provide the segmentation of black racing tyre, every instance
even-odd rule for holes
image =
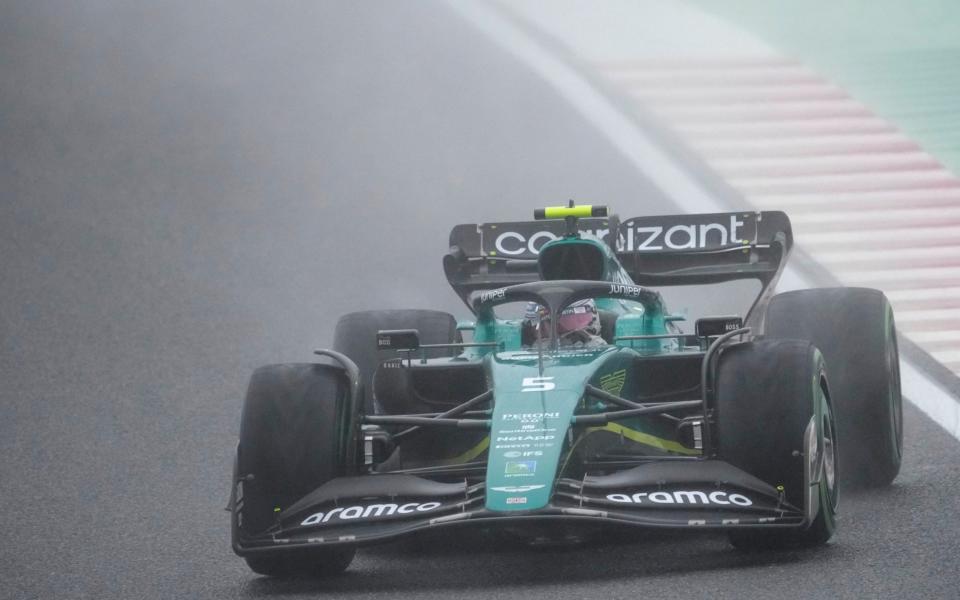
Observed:
[[[830,386],[840,442],[843,448],[841,458],[842,486],[848,484],[859,486],[884,486],[892,482],[899,472],[903,449],[902,403],[896,330],[892,308],[882,292],[864,288],[823,288],[782,293],[772,299],[766,314],[764,337],[809,340],[822,352],[830,375]]]
[[[243,407],[236,464],[234,522],[235,534],[258,535],[274,524],[277,509],[282,510],[319,486],[344,473],[339,451],[337,404],[349,391],[347,376],[339,367],[317,364],[282,364],[260,367],[252,375]],[[308,550],[244,557],[252,570],[264,575],[321,574],[344,571],[354,556],[354,547]]]
[[[362,311],[347,314],[340,318],[335,328],[333,349],[350,357],[359,367],[365,393],[364,409],[367,415],[377,412],[407,412],[402,405],[393,410],[376,411],[372,380],[375,372],[383,361],[397,357],[398,353],[378,349],[376,343],[376,333],[380,330],[403,329],[418,329],[421,344],[443,344],[457,342],[461,339],[453,316],[446,312],[420,309],[401,309],[397,310]],[[444,349],[426,350],[427,358],[454,355],[456,351]],[[402,371],[389,375],[393,377],[403,377]],[[402,389],[402,383],[398,382],[394,389]],[[394,404],[403,404],[402,399],[395,400]]]
[[[760,549],[816,546],[826,543],[834,534],[837,503],[837,446],[823,357],[813,345],[804,340],[760,340],[731,346],[723,350],[718,362],[716,384],[716,431],[720,458],[783,491],[786,502],[805,510],[817,511],[811,524],[802,530],[766,529],[739,529],[728,532],[731,543],[739,549]],[[810,453],[805,445],[810,423],[816,424],[813,481],[819,482],[812,494],[805,482],[806,460]]]

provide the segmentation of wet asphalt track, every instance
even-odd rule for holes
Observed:
[[[261,363],[309,359],[311,349],[327,343],[336,316],[352,309],[426,306],[459,310],[439,268],[448,230],[456,222],[526,217],[531,206],[572,197],[606,200],[627,215],[673,208],[544,85],[441,5],[428,3],[288,4],[165,2],[162,9],[121,2],[23,2],[0,4],[0,531],[0,598],[470,597],[482,598],[839,597],[954,598],[960,593],[960,445],[909,406],[906,415],[907,449],[903,473],[890,490],[842,498],[842,529],[835,543],[821,550],[770,555],[737,554],[718,536],[652,537],[633,543],[551,550],[501,546],[481,536],[452,534],[431,544],[408,543],[362,552],[346,576],[330,581],[275,581],[254,577],[229,549],[226,497],[241,398],[250,370]]]

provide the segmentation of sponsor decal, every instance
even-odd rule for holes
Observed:
[[[558,235],[550,231],[540,230],[535,232],[522,233],[518,231],[505,231],[496,236],[493,243],[493,251],[497,254],[507,256],[538,255],[543,245],[552,240],[558,239]],[[594,236],[601,240],[605,240],[609,233],[609,229],[580,229],[580,233],[586,233]]]
[[[488,302],[494,300],[500,300],[504,299],[505,295],[505,288],[500,288],[496,289],[482,292],[480,296],[480,302]]]
[[[623,284],[611,284],[609,293],[613,295],[639,297],[644,293],[644,288],[639,286]]]
[[[646,218],[632,219],[624,223],[622,233],[617,242],[617,250],[621,252],[648,252],[655,251],[715,248],[743,243],[742,235],[749,234],[755,224],[755,216],[747,213],[675,216],[659,218]],[[483,253],[508,257],[536,257],[546,243],[560,237],[560,224],[553,232],[541,224],[525,223],[485,224],[481,229]],[[580,232],[589,234],[603,241],[609,237],[610,229],[595,227],[581,227]],[[581,226],[588,224],[581,220]]]
[[[659,504],[690,504],[752,506],[754,502],[745,496],[737,493],[728,494],[722,491],[705,492],[701,491],[657,491],[655,492],[641,492],[630,495],[622,493],[607,494],[606,499],[614,502],[638,504],[650,503]]]
[[[674,250],[711,248],[743,243],[739,236],[739,229],[746,224],[735,215],[729,215],[729,227],[725,224],[717,222],[694,224],[681,224],[666,228],[662,226],[631,227],[627,230],[626,243],[626,251],[654,251],[668,249]]]
[[[495,442],[533,442],[554,440],[556,436],[554,435],[517,435],[515,436],[498,436]],[[521,448],[526,446],[517,446]]]
[[[496,251],[501,254],[509,256],[515,256],[527,253],[538,254],[542,245],[551,240],[557,239],[556,235],[548,231],[539,231],[534,233],[527,238],[522,234],[518,232],[509,231],[503,233],[496,237],[494,244]]]
[[[550,356],[554,358],[577,358],[581,357],[594,356],[604,349],[597,346],[597,348],[571,349],[561,350],[557,352],[551,352]],[[519,350],[513,357],[516,362],[533,362],[538,360],[539,354],[535,352]]]
[[[599,380],[600,388],[604,391],[610,394],[619,396],[625,384],[626,370],[623,369],[601,376]]]
[[[557,428],[541,428],[536,425],[538,424],[530,423],[523,423],[519,429],[505,429],[500,431],[499,433],[504,435],[509,434],[518,434],[518,433],[531,435],[536,434],[552,433],[557,431]]]
[[[402,504],[390,503],[374,504],[363,506],[338,507],[325,512],[318,512],[309,516],[301,522],[301,526],[315,525],[333,520],[337,521],[348,520],[364,520],[372,518],[385,517],[396,515],[414,514],[420,512],[430,512],[441,507],[441,502],[428,502],[426,503],[410,503]]]
[[[561,416],[559,412],[540,412],[536,413],[508,413],[503,415],[502,420],[507,421],[513,421],[530,422],[541,421],[545,419],[557,419]]]
[[[543,454],[543,452],[539,450],[530,450],[522,451],[512,450],[510,451],[504,452],[503,456],[506,458],[536,457],[541,457]]]
[[[535,457],[542,456],[539,449],[544,449],[553,447],[554,443],[552,441],[540,442],[533,443],[524,443],[496,444],[492,447],[497,450],[519,450],[523,452],[523,457]],[[554,436],[548,436],[552,439]]]
[[[527,443],[521,444],[495,444],[494,447],[496,449],[504,449],[525,448],[529,448],[533,447],[533,444]],[[537,446],[542,446],[542,444],[541,444]]]
[[[555,389],[556,385],[553,381],[554,377],[528,377],[523,379],[522,384],[522,392],[536,392],[549,391]]]
[[[536,484],[532,485],[508,486],[493,487],[489,488],[494,491],[509,493],[523,493],[543,488],[545,486],[541,484]]]
[[[505,468],[505,474],[520,476],[533,475],[536,470],[537,461],[507,461]]]
[[[510,505],[513,504],[527,504],[527,497],[506,497],[506,504]]]

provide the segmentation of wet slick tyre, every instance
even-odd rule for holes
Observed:
[[[316,364],[283,364],[260,367],[251,377],[242,412],[239,444],[237,449],[234,535],[259,535],[275,523],[277,509],[282,510],[327,481],[341,474],[338,453],[337,403],[348,391],[347,377],[339,367]],[[324,548],[245,556],[247,563],[255,573],[273,576],[306,575],[324,575],[341,572],[351,563],[355,548]]]
[[[896,331],[892,309],[881,291],[863,288],[826,288],[795,291],[777,295],[771,301],[766,315],[765,337],[809,340],[823,353],[830,376],[830,388],[842,452],[840,470],[843,474],[841,485],[876,487],[890,484],[899,472],[902,454],[902,403]]]
[[[834,534],[837,503],[837,450],[834,423],[829,401],[823,357],[811,343],[800,340],[760,340],[736,345],[725,349],[719,359],[715,389],[718,447],[722,459],[775,487],[781,488],[787,502],[815,517],[804,529],[738,529],[729,531],[730,542],[740,550],[805,547],[825,544]]]
[[[372,380],[375,372],[382,362],[401,355],[395,352],[379,350],[376,344],[376,333],[380,330],[413,329],[419,331],[420,344],[440,344],[453,343],[460,340],[455,318],[447,312],[419,309],[362,311],[347,314],[340,318],[335,328],[333,349],[350,357],[359,367],[365,393],[365,414],[372,414],[376,412],[399,413],[410,412],[402,395],[393,403],[401,405],[388,407],[383,406],[375,407],[374,391]],[[436,349],[425,352],[428,358],[453,355],[453,350]],[[402,373],[385,374],[394,378],[402,378]],[[393,386],[398,389],[402,388],[403,382],[399,381]]]

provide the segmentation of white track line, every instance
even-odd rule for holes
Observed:
[[[877,243],[903,247],[919,247],[937,245],[948,245],[956,243],[960,238],[960,227],[923,227],[904,229],[881,229],[858,231],[832,232],[819,233],[811,232],[804,232],[803,237],[804,243],[815,249],[828,246],[861,247],[866,243]]]
[[[878,270],[866,272],[840,272],[841,279],[848,284],[863,284],[889,282],[897,282],[905,280],[916,281],[928,281],[935,282],[939,281],[960,279],[960,267],[946,267],[944,268],[933,268]]]
[[[854,136],[896,132],[895,128],[889,123],[877,117],[866,116],[851,118],[829,118],[810,120],[795,120],[769,121],[754,123],[714,123],[676,124],[675,129],[693,141],[722,141],[778,138],[787,139],[806,137],[817,135],[849,135]]]
[[[832,251],[816,252],[818,260],[830,262],[839,262],[869,260],[915,259],[932,258],[960,258],[960,239],[957,245],[952,246],[947,245],[915,248],[891,248],[882,246],[875,249],[844,251]]]
[[[934,358],[941,362],[947,363],[960,361],[960,349],[952,349],[954,350],[939,351],[935,351],[931,353]]]
[[[804,102],[784,102],[758,106],[753,103],[729,104],[714,106],[678,106],[662,105],[652,107],[655,112],[675,121],[687,124],[709,122],[746,122],[790,120],[813,120],[827,118],[869,117],[872,113],[858,102],[851,100],[825,100]]]
[[[709,159],[788,157],[806,157],[845,156],[857,152],[894,153],[916,151],[920,149],[918,144],[899,134],[884,133],[862,135],[832,136],[828,135],[796,137],[784,139],[703,141],[695,144],[697,150]]]
[[[484,3],[447,0],[448,5],[520,61],[536,72],[590,123],[598,129],[619,152],[657,186],[689,212],[723,212],[729,209],[685,172],[631,120],[626,117],[611,101],[562,60],[547,50],[513,23]],[[906,397],[955,437],[960,440],[960,404],[945,390],[905,359],[901,359],[903,383]],[[780,289],[810,287],[812,283],[792,268],[787,268],[782,279]]]
[[[675,87],[644,86],[629,90],[631,95],[643,101],[658,104],[689,104],[694,105],[736,103],[761,103],[800,100],[828,100],[848,97],[844,91],[832,84],[821,83],[777,87],[746,85],[721,87],[698,85]]]
[[[901,359],[901,384],[907,399],[933,420],[956,438],[960,440],[960,404],[949,395],[944,389],[908,360]]]
[[[960,348],[960,329],[953,330],[929,331],[919,331],[906,336],[913,341],[918,343],[931,342],[951,342],[956,341]]]
[[[605,72],[610,79],[628,88],[633,85],[644,86],[654,85],[668,88],[695,87],[712,84],[717,86],[748,85],[761,86],[814,85],[823,83],[824,79],[805,67],[779,67],[747,68],[673,71],[667,66],[662,70],[643,68]]]
[[[818,210],[840,206],[847,207],[858,207],[867,209],[909,206],[925,207],[930,206],[960,206],[960,188],[930,188],[905,191],[901,190],[867,192],[823,193],[804,195],[799,194],[754,196],[752,200],[759,205],[786,207],[794,211]]]
[[[950,298],[921,300],[908,301],[898,300],[890,300],[897,314],[902,310],[920,310],[950,308],[960,308],[960,296],[955,296]]]
[[[727,178],[792,177],[796,176],[865,173],[928,170],[942,169],[942,165],[928,153],[917,151],[902,152],[862,153],[857,155],[835,156],[745,157],[717,158],[710,161],[711,166]]]
[[[948,288],[937,288],[917,289],[893,291],[886,293],[887,297],[892,301],[910,301],[939,299],[960,298],[960,287],[950,287]]]
[[[744,72],[759,69],[775,67],[779,69],[800,67],[809,70],[800,60],[775,55],[761,56],[742,56],[738,53],[735,57],[704,60],[699,58],[682,60],[671,56],[669,59],[653,59],[609,60],[593,61],[593,66],[604,73],[615,74],[634,72],[641,74],[658,71],[665,71],[669,73],[684,72],[699,72],[714,73],[723,70],[732,70],[738,72]]]
[[[934,171],[924,169],[917,171],[904,171],[869,173],[857,173],[849,175],[836,175],[789,177],[764,177],[737,179],[731,182],[748,196],[796,193],[800,194],[888,190],[893,189],[907,190],[926,189],[936,187],[958,189],[957,179],[948,171]]]
[[[951,207],[928,208],[910,208],[862,211],[842,211],[816,212],[802,215],[790,220],[795,224],[814,224],[829,223],[834,224],[847,223],[855,225],[858,229],[877,221],[884,222],[907,223],[931,220],[936,222],[939,218],[940,222],[960,220],[960,206],[949,206]]]
[[[923,310],[905,311],[895,316],[898,323],[907,323],[921,321],[955,320],[960,325],[960,309],[941,309],[937,310]]]

